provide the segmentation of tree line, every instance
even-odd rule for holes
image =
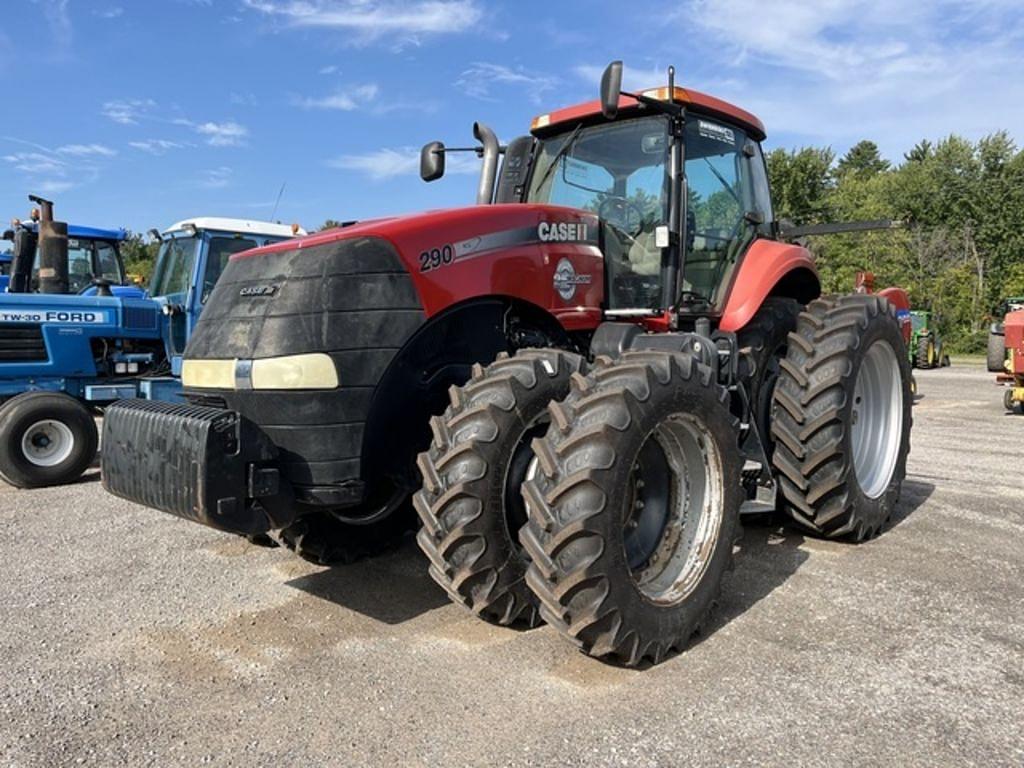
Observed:
[[[777,217],[802,225],[830,221],[890,219],[900,222],[899,227],[875,232],[809,238],[809,246],[816,256],[826,292],[851,291],[858,270],[875,272],[877,286],[900,285],[909,292],[913,307],[931,311],[950,351],[983,352],[988,325],[995,309],[1005,296],[1024,295],[1024,155],[1005,132],[997,132],[975,142],[953,135],[938,142],[920,141],[895,166],[882,158],[875,143],[862,140],[838,160],[830,148],[775,149],[767,157]]]

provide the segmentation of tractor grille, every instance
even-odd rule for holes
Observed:
[[[41,325],[36,323],[0,323],[0,363],[47,361],[48,355],[42,332]]]
[[[156,329],[158,325],[158,313],[153,307],[137,307],[129,306],[124,308],[124,326],[129,329],[148,330]]]

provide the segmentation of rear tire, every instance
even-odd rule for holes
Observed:
[[[531,628],[541,623],[534,597],[525,582],[528,561],[518,542],[518,532],[527,519],[520,489],[533,461],[532,439],[547,430],[548,403],[564,398],[569,392],[570,378],[584,366],[581,356],[555,349],[525,349],[512,356],[504,355],[488,367],[475,366],[472,378],[465,386],[451,388],[451,403],[443,415],[432,418],[433,443],[417,460],[425,483],[413,500],[423,525],[416,539],[430,562],[429,574],[454,601],[486,620],[501,625],[521,624]]]
[[[0,409],[0,476],[11,485],[21,488],[33,488],[66,484],[77,480],[96,458],[98,443],[98,433],[93,414],[79,401],[63,393],[41,392],[27,392],[8,400]]]
[[[1005,336],[990,331],[988,338],[986,359],[988,371],[998,373],[1006,372],[1004,366],[1006,355]]]
[[[587,654],[634,666],[646,659],[658,664],[670,651],[682,649],[707,618],[716,599],[738,535],[741,497],[738,423],[729,410],[729,393],[715,381],[712,370],[687,355],[656,352],[629,352],[613,363],[605,358],[590,377],[574,379],[572,392],[563,402],[551,404],[552,423],[545,436],[533,442],[541,470],[522,486],[530,517],[519,536],[531,559],[526,581],[538,597],[543,618]]]
[[[781,360],[785,358],[789,334],[796,329],[797,319],[803,307],[795,300],[781,297],[769,297],[747,325],[737,333],[737,342],[742,358],[740,376],[746,383],[750,404],[767,457],[770,459],[773,448],[770,432],[772,397],[779,376]]]
[[[802,526],[823,537],[865,540],[877,534],[892,514],[906,470],[911,424],[911,376],[907,354],[894,308],[884,298],[868,295],[853,295],[813,301],[799,318],[775,393],[772,430],[777,442],[773,462],[778,474],[784,509]]]

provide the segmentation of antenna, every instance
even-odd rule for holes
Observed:
[[[282,184],[276,199],[270,219],[271,221],[275,220],[276,212],[286,186],[286,181],[282,183]]]
[[[670,101],[674,99],[674,91],[675,69],[671,64],[668,68],[668,76],[669,98]]]

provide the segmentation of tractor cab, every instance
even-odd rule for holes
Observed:
[[[153,229],[149,233],[160,240],[160,247],[147,295],[159,303],[164,314],[169,317],[166,344],[174,375],[178,377],[186,344],[213,289],[232,254],[306,234],[300,227],[259,221],[214,217],[200,217],[176,223],[161,233]]]
[[[52,202],[36,198],[29,198],[41,205],[33,209],[29,221],[13,220],[12,227],[4,233],[4,240],[11,241],[15,246],[10,254],[0,254],[0,290],[15,293],[63,293],[73,295],[111,295],[141,297],[144,291],[127,280],[120,248],[128,236],[126,230],[57,223],[67,241],[66,258],[62,253],[59,263],[42,266],[43,250],[39,242],[47,236],[41,233],[52,225]],[[47,211],[48,221],[42,221],[41,209]],[[19,251],[26,254],[20,258],[14,258]],[[47,280],[40,280],[41,269]]]
[[[674,302],[678,292],[710,309],[721,305],[732,267],[772,213],[764,164],[755,127],[699,114],[686,122],[678,139],[673,117],[637,107],[632,115],[588,125],[556,113],[535,120],[538,142],[532,175],[524,201],[561,205],[594,212],[599,216],[607,274],[607,311],[611,316],[636,310],[658,311]],[[677,250],[683,267],[676,285],[665,285],[668,250]],[[683,174],[673,181],[672,164],[674,152],[683,156]],[[674,235],[673,220],[685,221],[682,236]]]
[[[476,124],[474,133],[484,146],[476,149],[484,163],[477,203],[516,202],[564,207],[597,215],[605,274],[604,315],[610,319],[672,317],[673,326],[689,317],[723,318],[738,265],[756,239],[777,237],[764,157],[759,143],[766,137],[763,125],[754,115],[716,98],[674,85],[674,73],[669,71],[669,85],[633,94],[620,91],[621,69],[615,63],[605,72],[600,99],[538,116],[532,121],[531,134],[501,146],[486,127]],[[429,182],[443,174],[445,152],[460,151],[432,141],[421,153],[421,176]],[[786,291],[805,301],[818,294],[812,264],[801,256],[802,268],[794,271]],[[498,176],[492,168],[501,154],[505,161]],[[750,316],[726,324],[739,328]]]

